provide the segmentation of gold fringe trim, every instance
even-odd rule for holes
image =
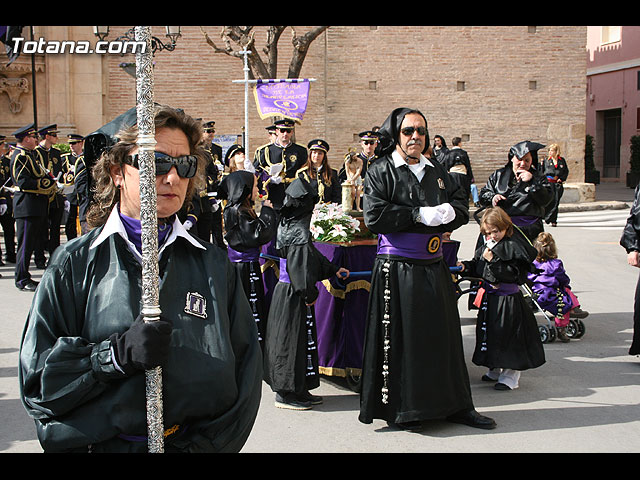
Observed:
[[[323,284],[328,292],[333,296],[341,299],[345,298],[347,293],[360,289],[368,291],[370,290],[370,282],[365,280],[359,280],[349,283],[344,290],[338,289],[332,286],[328,279],[322,281]]]
[[[346,367],[348,368],[329,367],[325,367],[319,366],[319,373],[325,375],[329,376],[346,377],[347,375],[358,376],[362,375],[362,369],[360,368]]]

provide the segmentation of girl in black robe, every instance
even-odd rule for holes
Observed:
[[[314,247],[309,229],[313,210],[318,198],[315,182],[310,183],[298,177],[287,189],[283,205],[280,211],[280,219],[276,239],[276,247],[281,258],[279,266],[279,280],[274,289],[268,318],[264,352],[264,362],[265,380],[276,394],[276,407],[298,410],[306,410],[323,401],[321,397],[312,395],[309,391],[319,386],[319,375],[314,304],[318,296],[316,283],[335,275],[340,277],[344,274],[348,277],[348,271],[333,264]]]
[[[537,251],[511,222],[509,217],[499,206],[484,211],[481,222],[481,233],[486,237],[486,244],[477,249],[473,259],[469,261],[460,262],[464,271],[483,280],[475,302],[479,310],[476,328],[476,345],[472,360],[474,364],[487,367],[491,370],[481,378],[486,381],[494,381],[496,390],[511,390],[519,387],[520,371],[538,367],[545,362],[544,352],[535,316],[518,287],[527,280],[527,274],[532,271],[532,262],[536,259]]]
[[[263,205],[258,216],[253,207],[258,194],[257,179],[251,172],[239,170],[232,172],[225,177],[221,183],[218,195],[220,199],[226,199],[227,203],[223,212],[225,232],[224,238],[228,245],[228,255],[241,280],[250,304],[258,330],[258,337],[262,347],[264,340],[268,311],[265,301],[265,293],[259,260],[260,256],[260,247],[273,239],[276,233],[277,225],[277,214],[267,199]]]

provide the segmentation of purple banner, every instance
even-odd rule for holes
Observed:
[[[307,107],[310,84],[309,79],[300,79],[266,80],[258,79],[254,90],[255,100],[259,115],[263,119],[272,116],[278,116],[301,122]]]

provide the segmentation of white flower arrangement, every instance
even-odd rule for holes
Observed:
[[[314,239],[318,241],[342,243],[352,241],[355,237],[356,232],[360,231],[360,222],[355,218],[344,212],[341,205],[333,203],[320,203],[315,206],[311,220],[310,231]]]

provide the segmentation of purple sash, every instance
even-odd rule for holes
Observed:
[[[286,283],[290,283],[289,275],[288,274],[286,268],[287,262],[285,258],[280,258],[279,263],[279,281]]]
[[[512,216],[511,219],[514,225],[518,226],[519,227],[532,225],[536,223],[540,218],[541,217],[531,216]]]
[[[422,260],[428,260],[442,257],[442,247],[441,234],[429,234],[398,232],[399,233],[380,234],[378,238],[378,245],[377,254],[387,254]]]
[[[486,283],[486,287],[485,291],[489,294],[496,294],[502,296],[516,294],[519,290],[519,286],[515,283],[502,283],[498,284],[497,288],[490,284]]]
[[[244,252],[237,251],[228,246],[228,256],[231,262],[235,263],[248,262],[258,261],[260,257],[260,249],[256,247]]]

